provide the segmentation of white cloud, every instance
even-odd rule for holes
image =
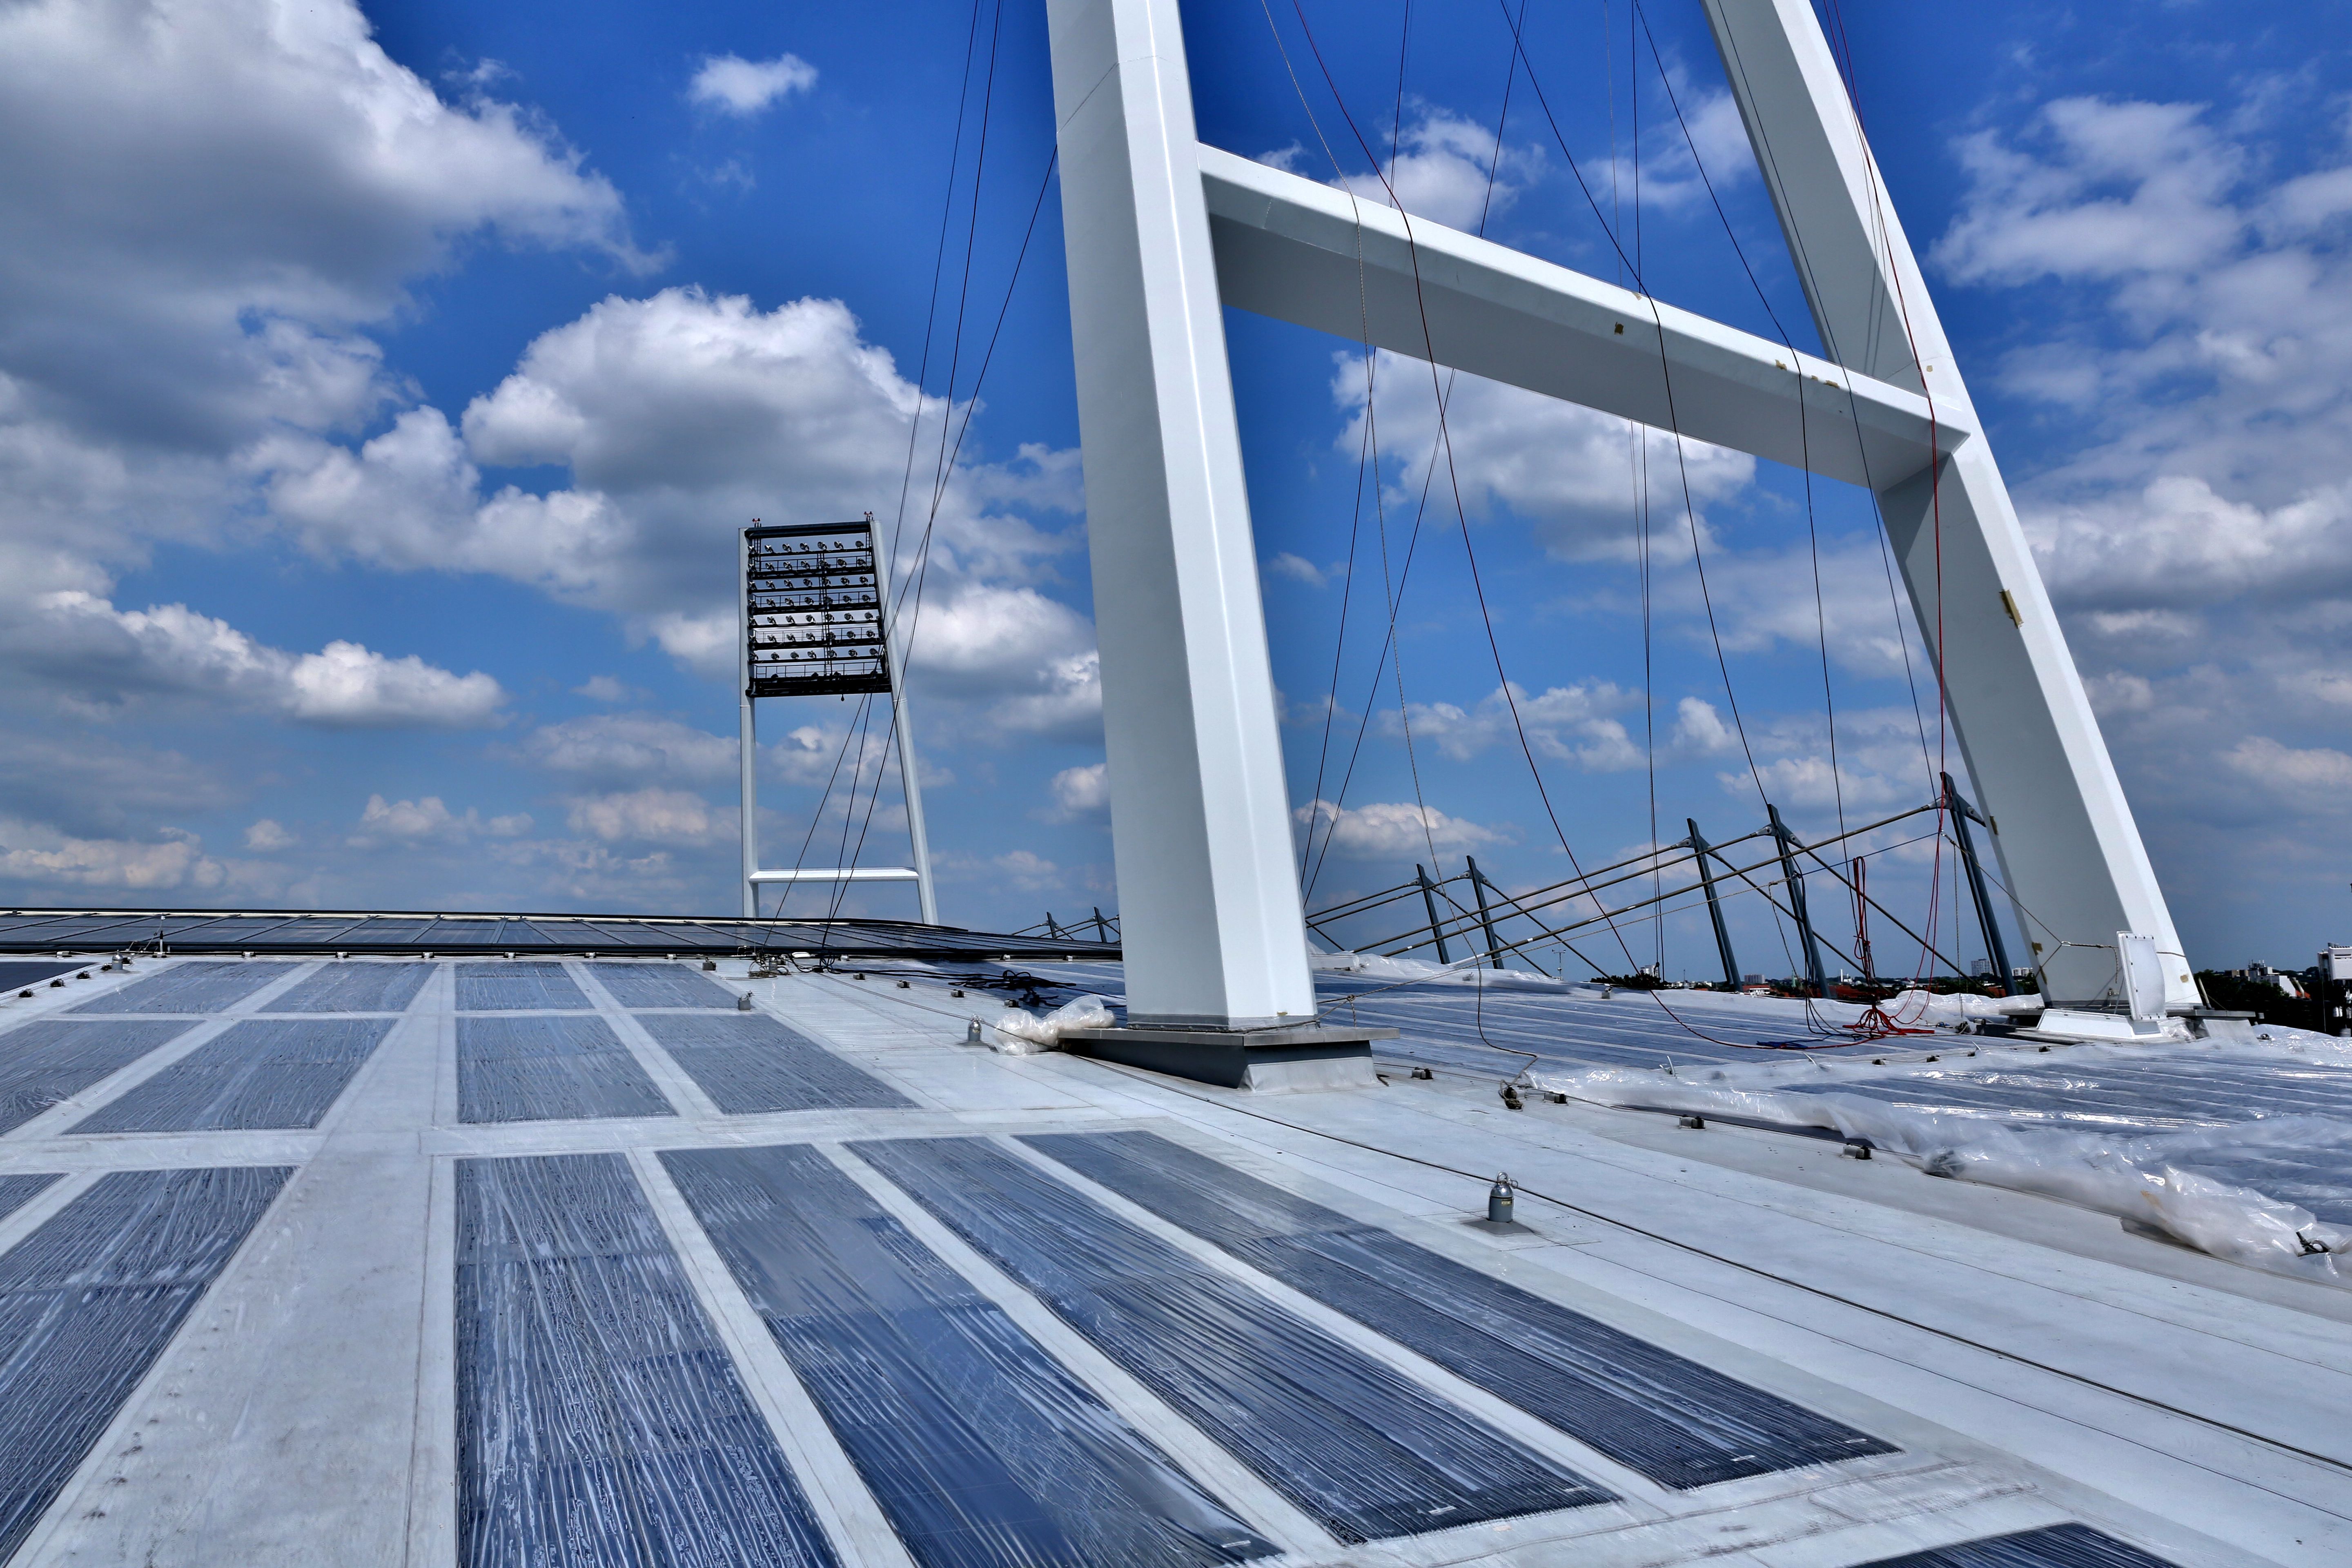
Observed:
[[[731,54],[705,58],[688,87],[689,101],[742,118],[756,115],[779,99],[812,89],[819,74],[814,67],[789,53],[768,61],[749,61]]]
[[[1331,181],[1363,199],[1384,205],[1400,205],[1407,212],[1454,229],[1475,231],[1483,215],[1492,217],[1512,206],[1523,184],[1541,175],[1546,164],[1540,147],[1501,148],[1499,158],[1494,131],[1444,110],[1425,109],[1417,121],[1403,132],[1399,153],[1383,169],[1385,179],[1366,173]],[[1293,169],[1304,159],[1304,150],[1263,155],[1260,161]]]
[[[572,799],[567,825],[573,833],[586,834],[606,842],[633,841],[678,846],[696,846],[735,837],[734,814],[716,812],[703,797],[690,792],[650,786],[636,791]]]
[[[1049,820],[1070,821],[1102,815],[1108,807],[1107,763],[1100,763],[1065,769],[1055,774],[1049,784],[1050,806],[1048,814]]]
[[[208,698],[308,724],[328,727],[477,727],[501,723],[505,693],[494,678],[478,671],[461,677],[412,655],[394,659],[352,642],[337,639],[317,653],[296,655],[261,644],[226,622],[176,604],[128,612],[79,589],[36,596],[26,617],[0,636],[0,652],[42,675],[59,691],[88,704],[116,705],[143,696]]]
[[[1677,704],[1677,714],[1672,738],[1677,746],[1702,753],[1710,753],[1727,750],[1737,744],[1737,735],[1725,724],[1713,704],[1696,697],[1684,697]]]
[[[1430,507],[1450,518],[1454,480],[1462,482],[1462,504],[1474,518],[1504,507],[1534,523],[1546,548],[1565,559],[1633,559],[1635,549],[1635,509],[1646,447],[1654,544],[1686,537],[1684,484],[1703,521],[1706,506],[1747,490],[1755,474],[1754,458],[1696,441],[1677,438],[1598,411],[1465,374],[1433,372],[1425,363],[1379,351],[1370,384],[1386,478],[1399,497],[1419,498],[1435,463]],[[1332,397],[1350,419],[1337,445],[1352,458],[1362,447],[1368,390],[1361,354],[1335,354]],[[1450,468],[1439,445],[1438,390],[1447,386],[1444,429],[1453,449]]]
[[[596,674],[573,689],[573,693],[593,701],[614,704],[629,701],[637,695],[635,689],[614,677]]]
[[[1498,688],[1468,710],[1451,703],[1408,704],[1407,715],[1415,743],[1434,743],[1446,756],[1465,761],[1497,745],[1516,750],[1521,727],[1538,757],[1568,762],[1591,772],[1613,771],[1640,766],[1644,755],[1633,743],[1623,722],[1610,715],[1640,705],[1640,696],[1605,681],[1591,681],[1530,694],[1514,684],[1508,697]],[[1385,713],[1381,721],[1388,733],[1402,735],[1405,724],[1394,713]]]
[[[244,833],[244,844],[247,849],[263,853],[276,852],[292,847],[298,840],[274,818],[261,818],[251,824]]]
[[[711,782],[731,776],[739,764],[736,737],[717,735],[670,718],[642,712],[591,715],[538,728],[523,738],[519,750],[526,760],[539,767],[601,781],[625,782],[637,781]]]
[[[1319,800],[1294,811],[1302,834],[1312,833],[1318,842],[1328,840],[1331,853],[1348,859],[1412,859],[1434,853],[1459,852],[1508,841],[1507,834],[1440,811],[1407,803],[1371,804],[1349,809]]]
[[[1268,574],[1298,582],[1311,587],[1322,587],[1327,580],[1324,572],[1304,558],[1293,552],[1283,552],[1265,563],[1264,571]]]
[[[2337,813],[2352,808],[2352,755],[2331,748],[2294,749],[2264,736],[2252,736],[2241,742],[2222,758],[2231,769],[2283,795],[2303,795]]]
[[[462,816],[452,813],[438,795],[388,803],[381,794],[369,796],[356,832],[345,840],[352,847],[369,848],[394,844],[462,844],[478,837],[514,838],[530,832],[533,818],[524,813],[483,819],[477,809],[469,806]]]
[[[57,835],[18,823],[0,822],[0,879],[58,884],[78,888],[148,891],[216,889],[230,879],[229,867],[204,854],[200,837],[176,829],[163,829],[161,842],[83,838]]]

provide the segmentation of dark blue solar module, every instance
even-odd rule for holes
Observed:
[[[1402,1036],[1374,1047],[1384,1058],[1510,1077],[1530,1065],[1658,1068],[1661,1064],[1786,1059],[1782,1051],[1758,1048],[1760,1041],[1801,1040],[1830,1056],[1864,1056],[1885,1049],[1884,1042],[1853,1044],[1815,1033],[1802,1004],[1691,991],[1620,992],[1607,999],[1591,993],[1531,989],[1513,984],[1486,987],[1456,983],[1402,984],[1327,972],[1316,975],[1318,998],[1327,1022],[1396,1027]],[[1038,976],[1117,999],[1124,994],[1121,965],[1029,964]],[[1826,1026],[1859,1016],[1851,1005],[1815,1005]]]
[[[1683,1489],[1812,1464],[1895,1451],[1889,1445],[1407,1241],[1255,1179],[1152,1132],[1028,1135],[1021,1140],[1113,1191],[1423,1355],[1665,1486]]]
[[[392,1026],[392,1019],[264,1019],[245,1020],[142,1081],[69,1129],[76,1133],[170,1132],[223,1130],[302,1129],[316,1127]]]
[[[1391,1368],[1338,1341],[982,1139],[936,1139],[856,1142],[850,1146],[1026,1288],[1075,1329],[1339,1539],[1353,1543],[1610,1500],[1612,1494],[1434,1396]]]
[[[601,1016],[461,1016],[456,1021],[460,1121],[478,1122],[674,1115],[673,1110],[638,1062]]]
[[[0,1033],[0,1133],[15,1129],[182,1035],[193,1026],[182,1021],[116,1021],[45,1019]]]
[[[1860,1568],[2177,1568],[2173,1563],[2077,1522],[1926,1551],[1864,1564]]]
[[[468,1564],[545,1563],[583,1568],[719,1564],[830,1565],[838,1562],[789,1466],[691,1289],[623,1154],[592,1154],[458,1161],[455,1306],[459,1496],[459,1562]]]
[[[912,1556],[926,1568],[1087,1568],[1093,1563],[1174,1568],[1236,1562],[1275,1552],[1040,1349],[1009,1317],[907,1232],[857,1184],[814,1150],[801,1147],[666,1152],[661,1159]]]
[[[5,1218],[59,1179],[58,1175],[47,1173],[0,1175],[0,1218]]]
[[[591,972],[625,1008],[735,1008],[738,994],[713,982],[698,969],[680,963],[596,963],[590,965]]]
[[[425,963],[341,962],[327,963],[269,1005],[270,1013],[360,1013],[404,1011],[433,973],[435,966]]]
[[[877,1079],[765,1014],[729,1012],[720,1014],[647,1013],[636,1019],[725,1113],[732,1115],[833,1108],[904,1108],[914,1102]]]
[[[0,994],[47,984],[52,977],[79,973],[91,966],[89,959],[0,960]]]
[[[467,1011],[590,1010],[591,1004],[560,961],[518,961],[502,963],[471,963],[457,965],[457,1008]]]
[[[184,962],[68,1010],[77,1015],[132,1014],[207,1014],[228,1008],[260,988],[290,973],[296,965],[286,962]]]
[[[289,1167],[111,1172],[0,1258],[0,1563],[23,1542],[290,1174]]]

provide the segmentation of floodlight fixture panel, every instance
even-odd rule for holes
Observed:
[[[892,689],[880,574],[871,520],[828,524],[763,526],[745,529],[747,696],[753,698],[887,693]]]

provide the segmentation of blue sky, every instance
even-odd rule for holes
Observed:
[[[993,929],[1114,908],[1055,189],[1007,295],[1052,142],[1042,6],[971,8],[751,7],[38,0],[0,18],[0,898],[15,902],[725,910],[733,902],[732,530],[745,521],[898,515],[912,428],[914,527],[928,521],[943,412],[961,423],[1001,309],[1003,331],[937,508],[914,692],[946,918]],[[1991,5],[1956,15],[1855,6],[1847,17],[1863,113],[2034,542],[2192,955],[2201,964],[2293,960],[2352,933],[2352,5]],[[1315,904],[1471,854],[1506,887],[1549,883],[1569,868],[1498,696],[1497,652],[1565,837],[1589,866],[1700,826],[1719,839],[1757,826],[1759,785],[1807,833],[1921,805],[1937,738],[1932,690],[1860,492],[1706,449],[1685,454],[1716,616],[1709,633],[1672,444],[1651,439],[1649,616],[1637,555],[1638,445],[1622,425],[1463,378],[1448,406],[1464,507],[1429,476],[1435,405],[1426,366],[1373,363],[1342,342],[1236,312],[1227,318],[1296,805],[1319,799]],[[1528,5],[1529,86],[1496,8],[1320,5],[1275,8],[1304,102],[1260,5],[1199,0],[1186,12],[1202,136],[1221,146],[1372,190],[1349,117],[1411,207],[1611,279],[1621,266],[1570,159],[1662,298],[1811,348],[1811,330],[1695,4]],[[835,757],[860,754],[855,704],[818,700],[763,710],[763,832],[775,860],[842,834]],[[1873,891],[1917,926],[1935,862],[1895,829],[1871,838]],[[1688,911],[1627,933],[1638,957],[1706,975],[1712,947]],[[1747,966],[1785,972],[1780,935],[1751,896],[1734,904]],[[1413,552],[1383,682],[1382,538],[1392,579]],[[886,787],[864,858],[899,860],[904,832]],[[1946,861],[1939,931],[1973,958]],[[848,907],[904,916],[912,900],[885,889]],[[1910,945],[1881,927],[1881,960],[1907,967]]]

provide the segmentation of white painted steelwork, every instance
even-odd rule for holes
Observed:
[[[2161,889],[1989,444],[1979,438],[1948,450],[1935,469],[1870,478],[1930,650],[1939,656],[1951,717],[2012,897],[2050,994],[2070,999],[2105,995],[2117,984],[2118,965],[2110,933],[2121,929],[2149,935],[2165,959],[2165,1003],[2180,1009],[2200,1001]],[[1925,391],[1940,423],[1973,430],[1978,423],[1930,297],[1810,0],[1705,0],[1710,24],[1820,333],[1832,360],[1880,380]]]
[[[1051,0],[1048,5],[1076,372],[1102,679],[1108,781],[1132,1022],[1241,1028],[1307,1018],[1314,1011],[1265,632],[1177,0]]]
[[[2050,994],[2074,999],[2118,994],[2117,929],[2151,934],[2164,957],[2167,1005],[2199,1002],[2180,943],[2074,666],[1918,271],[1808,0],[1706,0],[1709,19],[1829,356],[1820,361],[1605,283],[1196,142],[1177,0],[1055,0],[1050,5],[1073,323],[1100,637],[1114,835],[1137,1021],[1255,1025],[1305,1013],[1303,943],[1260,603],[1221,321],[1221,300],[1869,487],[1877,494],[2021,924]]]

